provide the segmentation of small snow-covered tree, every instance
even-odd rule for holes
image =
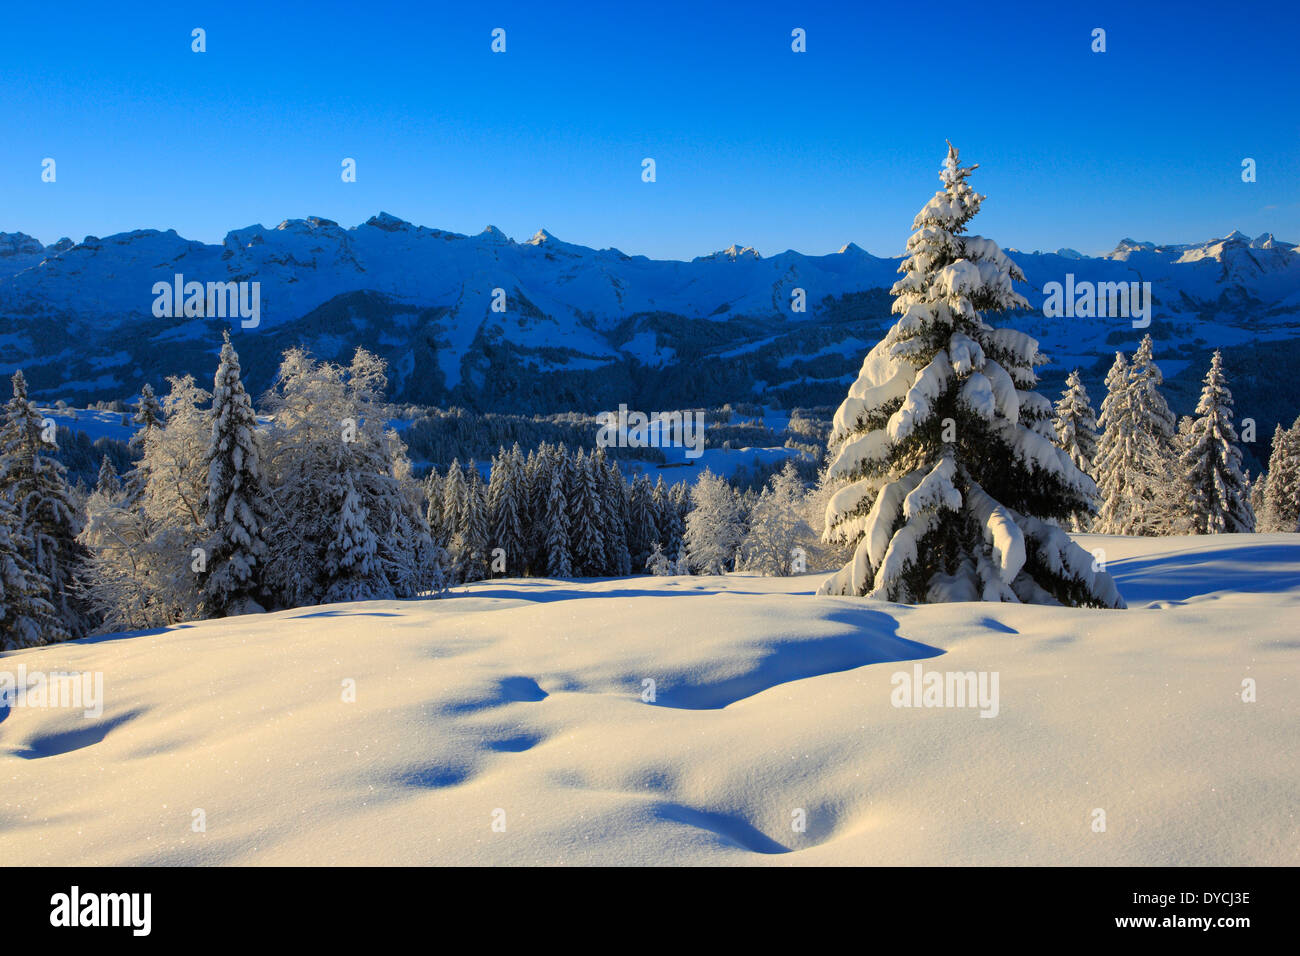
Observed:
[[[737,493],[725,480],[706,468],[700,475],[691,491],[692,508],[685,522],[684,546],[692,570],[705,574],[725,574],[732,566],[744,535],[742,507]]]
[[[132,420],[139,428],[133,435],[131,439],[131,445],[142,447],[148,436],[150,429],[162,427],[164,419],[164,411],[163,406],[156,397],[152,386],[146,383],[141,386],[140,400]]]
[[[1262,512],[1259,531],[1272,533],[1300,531],[1300,416],[1289,429],[1279,423],[1275,430],[1267,474],[1259,479],[1264,482]]]
[[[345,475],[343,500],[336,521],[336,532],[326,548],[325,571],[329,583],[323,596],[323,603],[332,603],[393,597],[391,589],[379,570],[377,557],[378,543],[370,524],[366,507],[361,501],[353,484],[351,475]]]
[[[747,531],[741,545],[742,569],[772,576],[787,576],[794,573],[794,550],[807,533],[803,510],[805,489],[792,460],[788,460],[782,470],[771,477],[751,512]]]
[[[1113,607],[1124,606],[1110,575],[1096,569],[1092,557],[1052,523],[1089,509],[1097,488],[1052,441],[1051,402],[1035,392],[1036,367],[1045,361],[1034,338],[1009,329],[994,329],[980,315],[989,311],[1027,308],[1028,302],[1011,288],[1024,274],[992,240],[963,234],[984,199],[966,181],[976,167],[963,167],[951,144],[940,175],[943,186],[916,216],[892,307],[902,317],[868,356],[832,423],[830,478],[843,483],[826,509],[826,538],[854,546],[854,558],[822,586],[821,593],[866,596],[908,603],[985,600]]]
[[[660,543],[656,541],[653,546],[652,552],[645,562],[645,568],[652,576],[670,576],[676,573],[675,565],[664,552]]]
[[[1255,521],[1241,467],[1242,458],[1233,424],[1233,401],[1223,369],[1221,352],[1216,350],[1213,355],[1185,448],[1181,456],[1182,473],[1189,492],[1187,504],[1193,534],[1201,534],[1253,532]]]
[[[208,467],[206,524],[207,536],[206,574],[202,577],[206,612],[214,617],[264,610],[262,603],[266,598],[262,580],[268,550],[262,534],[269,522],[269,503],[261,465],[255,411],[241,381],[239,359],[226,332],[212,391],[211,438],[206,457]]]
[[[108,455],[103,455],[94,491],[106,497],[116,497],[122,492],[122,483],[112,462]]]
[[[1068,377],[1065,390],[1055,406],[1054,429],[1057,444],[1067,455],[1078,470],[1093,477],[1093,460],[1096,456],[1098,439],[1096,414],[1091,405],[1088,393],[1079,376],[1078,370],[1073,370]],[[1071,515],[1071,529],[1077,532],[1085,530],[1091,519],[1089,510]]]
[[[85,636],[92,623],[79,593],[77,575],[88,553],[78,539],[85,522],[66,479],[66,469],[57,456],[53,423],[45,420],[28,396],[26,382],[21,370],[12,375],[13,396],[6,405],[0,429],[0,493],[12,503],[21,533],[12,539],[31,549],[25,557],[49,587],[48,598],[65,633],[73,637]]]

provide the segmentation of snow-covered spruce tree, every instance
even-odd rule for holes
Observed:
[[[1122,352],[1116,352],[1114,362],[1106,378],[1107,396],[1103,400],[1099,423],[1103,427],[1093,465],[1099,490],[1099,507],[1090,529],[1097,533],[1128,534],[1137,523],[1133,513],[1137,501],[1130,489],[1138,482],[1139,464],[1135,447],[1134,426],[1131,414],[1128,363]]]
[[[1136,502],[1136,524],[1130,534],[1176,534],[1185,504],[1179,498],[1180,487],[1175,439],[1177,422],[1159,388],[1164,378],[1153,357],[1154,346],[1150,335],[1145,335],[1129,366],[1129,406],[1133,432],[1133,452],[1139,465],[1129,492]]]
[[[113,498],[121,494],[122,488],[122,483],[110,458],[104,454],[101,464],[94,491],[107,498]]]
[[[1065,389],[1055,407],[1054,428],[1056,443],[1067,455],[1078,470],[1093,477],[1093,460],[1096,456],[1098,439],[1096,414],[1091,405],[1088,393],[1079,376],[1078,370],[1073,370],[1068,377]],[[1076,532],[1085,530],[1091,519],[1089,512],[1084,511],[1071,516],[1071,529]]]
[[[1192,533],[1199,534],[1254,532],[1255,520],[1241,466],[1242,456],[1237,444],[1238,437],[1233,424],[1233,401],[1223,369],[1221,351],[1215,350],[1191,426],[1187,444],[1181,454],[1181,471],[1189,493],[1186,505],[1190,518]]]
[[[692,508],[685,521],[684,546],[691,570],[703,574],[725,574],[732,567],[744,533],[742,508],[739,497],[727,481],[706,468],[700,475],[691,491]]]
[[[391,596],[391,590],[380,572],[377,558],[378,542],[370,524],[367,509],[360,499],[353,484],[351,475],[345,475],[343,500],[337,516],[336,534],[327,546],[325,557],[325,572],[329,582],[322,599],[324,603],[333,603],[372,599],[381,596]]]
[[[550,450],[545,456],[539,452],[539,458],[550,463],[545,467],[539,466],[539,475],[544,474],[549,477],[549,485],[544,506],[542,510],[543,519],[540,524],[545,533],[543,545],[543,571],[550,578],[565,579],[573,577],[573,569],[570,540],[569,501],[567,490],[568,463],[564,446]]]
[[[486,486],[475,461],[471,459],[466,469],[465,508],[460,529],[460,536],[464,549],[462,559],[463,581],[468,582],[482,580],[489,576],[491,558],[489,540],[490,529]]]
[[[490,547],[503,549],[505,556],[505,576],[519,576],[523,574],[526,563],[526,550],[521,513],[527,506],[527,486],[522,454],[516,443],[511,451],[501,448],[492,463],[487,493],[487,506],[490,525]]]
[[[442,483],[442,518],[441,523],[445,537],[445,546],[448,550],[456,583],[462,582],[461,571],[461,562],[465,549],[461,534],[467,507],[467,488],[464,469],[460,464],[458,459],[454,458]]]
[[[140,400],[132,420],[140,428],[132,435],[131,444],[135,446],[142,446],[148,435],[150,429],[163,426],[164,418],[163,404],[157,399],[151,385],[146,383],[141,386]]]
[[[49,584],[49,600],[66,634],[74,638],[86,635],[92,623],[79,593],[77,575],[89,554],[78,539],[85,522],[66,479],[66,469],[57,456],[52,422],[49,427],[27,394],[25,378],[20,370],[12,376],[13,396],[4,408],[4,419],[0,427],[0,493],[13,504],[21,534],[14,539],[31,548],[25,556],[34,569]]]
[[[659,530],[658,540],[662,543],[664,553],[673,561],[682,548],[682,538],[684,534],[684,519],[673,496],[671,490],[660,473],[655,484],[653,497],[656,525]]]
[[[601,491],[602,536],[605,543],[604,574],[612,576],[626,576],[633,572],[626,534],[629,521],[629,489],[621,470],[616,462],[607,461],[603,451],[598,449],[594,455],[597,466],[597,475]]]
[[[648,560],[661,538],[656,523],[656,511],[653,487],[645,474],[638,474],[633,480],[629,488],[628,533],[628,546],[633,570],[639,571],[646,569]]]
[[[865,359],[859,377],[833,419],[830,477],[849,482],[835,493],[826,512],[826,538],[856,544],[854,558],[820,588],[823,594],[860,595],[905,603],[985,600],[1113,607],[1125,606],[1110,576],[1094,569],[1093,558],[1052,522],[1089,509],[1096,487],[1052,441],[1051,403],[1031,390],[1038,380],[1033,369],[1044,361],[1033,338],[1009,329],[993,329],[980,318],[983,311],[1026,308],[1028,302],[1011,288],[1023,273],[991,240],[962,234],[983,200],[966,181],[975,167],[960,167],[957,150],[950,146],[940,177],[944,187],[916,215],[892,309],[902,317]]]
[[[425,479],[423,488],[426,504],[426,521],[429,525],[431,538],[438,544],[445,548],[448,540],[442,523],[443,513],[443,480],[434,467]]]
[[[601,512],[601,482],[595,457],[587,455],[581,447],[570,465],[569,504],[571,556],[574,577],[591,577],[603,575],[605,547],[602,537],[604,522]]]
[[[261,466],[255,413],[241,380],[239,359],[226,332],[212,391],[211,439],[206,456],[208,468],[206,526],[208,530],[206,572],[202,577],[205,610],[209,616],[224,616],[261,611],[267,598],[261,581],[268,551],[262,535],[269,521],[269,504]]]
[[[751,512],[747,531],[741,545],[742,569],[772,576],[787,576],[794,573],[794,548],[807,532],[803,514],[805,489],[792,460],[787,460],[783,469],[772,476]]]
[[[686,520],[693,506],[692,485],[686,481],[680,481],[675,483],[669,488],[668,497],[676,513],[676,529],[678,533],[677,547],[674,553],[680,556],[685,556],[685,539]]]
[[[32,550],[31,543],[26,540],[17,512],[6,496],[0,494],[0,652],[42,645],[67,639],[68,633],[49,600],[50,588],[48,580],[32,565],[27,556]]]
[[[1245,473],[1248,498],[1252,509],[1252,513],[1256,515],[1256,531],[1261,530],[1264,519],[1264,496],[1265,484],[1263,472],[1253,477],[1248,469]]]
[[[1289,429],[1279,424],[1275,430],[1267,475],[1260,477],[1264,482],[1263,500],[1264,504],[1260,530],[1271,533],[1300,531],[1300,416]]]

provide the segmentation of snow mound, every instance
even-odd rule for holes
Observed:
[[[478,583],[440,600],[339,604],[99,638],[3,655],[0,672],[98,671],[103,674],[103,715],[19,706],[0,710],[0,855],[23,864],[1029,864],[1300,864],[1291,749],[1300,708],[1300,644],[1294,628],[1300,597],[1300,535],[1229,535],[1194,538],[1077,538],[1106,561],[1133,610],[1106,611],[1005,604],[896,605],[863,599],[813,597],[822,575],[641,578],[590,581],[502,580]],[[982,720],[975,709],[894,707],[895,675],[919,670],[999,674],[997,716]],[[1258,681],[1258,703],[1239,699],[1246,677]],[[1106,811],[1106,832],[1091,829],[1096,808]]]

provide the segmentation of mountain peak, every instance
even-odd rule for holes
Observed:
[[[9,257],[19,255],[33,255],[42,252],[45,247],[38,240],[33,237],[21,232],[11,233],[0,232],[0,257]]]
[[[363,224],[389,232],[406,231],[412,227],[411,223],[387,213],[382,211],[377,215],[372,217]]]
[[[726,260],[734,262],[741,259],[760,260],[761,256],[756,250],[749,246],[741,247],[738,243],[734,243],[726,249],[715,252],[709,255],[698,257],[694,261]]]
[[[526,244],[535,246],[550,242],[551,243],[560,242],[553,234],[548,232],[545,228],[540,228]]]
[[[319,228],[338,228],[338,223],[332,220],[316,216],[309,216],[305,219],[286,219],[275,228],[280,231],[313,231]]]
[[[864,255],[866,251],[853,242],[849,242],[843,246],[838,250],[838,254]]]
[[[511,240],[496,226],[489,224],[480,232],[479,236],[483,238],[499,242],[510,242]]]

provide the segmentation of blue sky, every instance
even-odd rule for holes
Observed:
[[[955,4],[655,3],[642,4],[488,3],[223,3],[7,5],[0,40],[0,231],[25,231],[46,242],[144,228],[174,228],[187,237],[215,243],[230,229],[316,214],[352,226],[382,209],[420,224],[473,233],[492,223],[519,240],[544,227],[564,240],[662,258],[689,258],[739,242],[770,256],[787,248],[822,255],[852,240],[877,255],[901,254],[913,216],[935,188],[946,137],[982,168],[972,182],[989,197],[974,230],[1018,249],[1110,250],[1122,236],[1181,243],[1241,230],[1300,241],[1300,98],[1293,45],[1300,26],[1297,4]],[[1092,28],[1107,29],[1107,53],[1090,52]],[[342,158],[357,159],[357,183],[340,181]],[[193,27],[207,30],[207,53],[190,52]],[[507,53],[490,52],[492,28],[506,29]],[[792,28],[807,30],[807,53],[790,51]],[[1242,158],[1257,160],[1258,182],[1241,182]],[[39,180],[44,157],[57,161],[57,183]],[[644,157],[656,159],[657,183],[640,181]]]

